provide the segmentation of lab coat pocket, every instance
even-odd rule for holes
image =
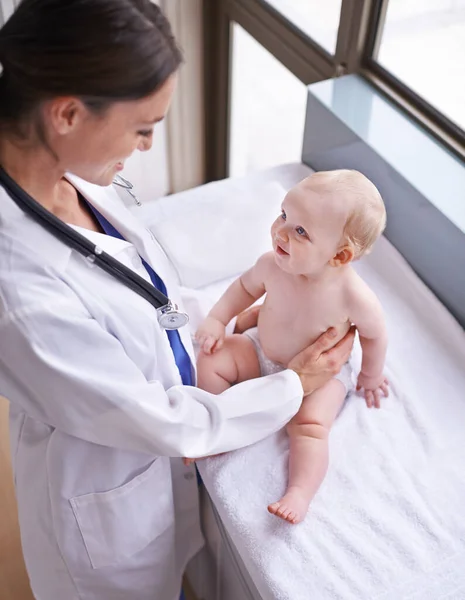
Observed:
[[[94,569],[114,565],[130,557],[145,547],[174,524],[174,507],[171,488],[169,459],[163,457],[157,459],[142,473],[120,487],[104,492],[87,494],[72,498],[70,502],[92,565]]]

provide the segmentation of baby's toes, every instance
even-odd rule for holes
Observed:
[[[285,504],[280,502],[276,502],[268,506],[268,511],[272,514],[278,517],[291,523],[294,523],[298,521],[298,516],[295,511],[294,511]]]
[[[274,502],[268,506],[268,512],[269,512],[274,515],[276,515],[278,510],[280,507],[280,503],[278,502]]]

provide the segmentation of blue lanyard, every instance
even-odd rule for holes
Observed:
[[[165,330],[167,334],[177,367],[184,385],[194,386],[194,373],[189,355],[185,349],[179,334],[178,330]],[[91,204],[86,201],[86,203],[94,214],[102,229],[106,234],[119,239],[124,240],[124,238],[107,219],[96,210]],[[164,294],[167,295],[166,287],[163,281],[149,264],[141,257],[142,262],[151,279],[153,285]]]

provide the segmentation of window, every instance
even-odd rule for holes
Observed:
[[[432,134],[463,160],[465,155],[465,0],[203,0],[207,38],[205,43],[207,116],[207,179],[216,179],[291,160],[298,160],[305,101],[303,90],[306,85],[341,75],[359,73],[386,94]]]
[[[230,176],[241,176],[251,171],[265,168],[288,162],[300,162],[301,154],[307,92],[304,85],[240,26],[236,22],[233,26],[232,78],[229,171]]]
[[[335,53],[340,16],[342,0],[302,0],[267,0],[267,3],[284,15],[289,21],[300,29],[331,54]]]
[[[458,126],[465,130],[465,0],[389,0],[383,24],[378,32],[379,39],[377,53],[374,57],[380,65]]]

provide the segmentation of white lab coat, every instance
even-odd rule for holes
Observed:
[[[165,331],[158,326],[155,309],[146,301],[62,243],[22,213],[0,187],[0,393],[11,400],[11,442],[23,551],[36,600],[178,600],[181,577],[187,562],[202,547],[194,469],[185,467],[179,457],[210,455],[251,444],[282,427],[297,411],[303,394],[298,376],[290,371],[244,383],[217,397],[193,387],[183,387]],[[69,177],[75,186],[124,235],[128,242],[83,229],[79,231],[98,243],[104,250],[148,279],[139,257],[144,257],[164,280],[171,300],[182,303],[167,256],[151,235],[123,205],[113,187],[103,188]],[[179,330],[184,344],[194,361],[188,327]]]

